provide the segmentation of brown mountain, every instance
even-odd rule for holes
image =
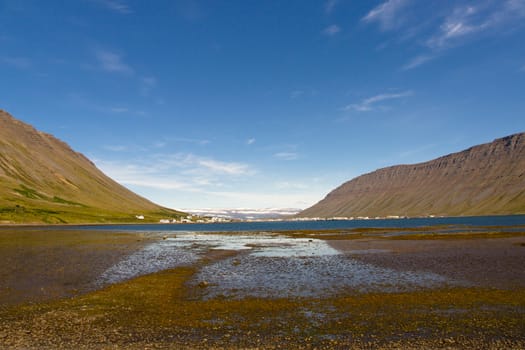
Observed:
[[[156,221],[160,218],[179,217],[182,213],[161,207],[132,192],[114,181],[101,172],[94,164],[83,155],[72,150],[67,144],[48,134],[36,130],[31,126],[16,119],[4,111],[0,110],[0,223],[53,223],[130,222],[138,221],[136,215],[145,215],[145,221]]]
[[[442,215],[447,216],[476,215],[525,214],[525,132],[494,140],[490,143],[479,145],[460,152],[444,156],[427,162],[411,165],[401,165],[384,168],[358,177],[345,183],[331,192],[317,204],[299,213],[299,217],[325,217],[344,216],[349,217],[366,216],[370,217],[383,216],[413,216]]]

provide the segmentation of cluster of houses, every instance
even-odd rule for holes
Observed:
[[[390,215],[386,216],[382,216],[370,217],[366,216],[348,217],[310,217],[292,218],[286,220],[293,221],[330,221],[353,220],[365,220],[392,219],[405,219],[409,217],[405,216],[393,215]],[[433,215],[429,215],[428,217],[434,217]]]
[[[240,220],[221,216],[212,216],[214,217],[206,216],[188,215],[184,217],[169,219],[163,219],[159,220],[159,224],[170,224],[193,223],[221,223],[238,221]],[[409,218],[406,216],[389,215],[384,217],[332,217],[328,218],[314,217],[296,218],[256,219],[248,219],[243,221],[250,221],[254,222],[259,221],[320,221],[343,220],[361,220],[384,219],[404,219]],[[136,219],[140,220],[144,220],[144,215],[135,215]],[[429,215],[426,217],[436,217],[433,215]]]

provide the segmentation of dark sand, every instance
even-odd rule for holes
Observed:
[[[480,287],[509,289],[514,288],[525,288],[525,237],[520,235],[515,237],[492,238],[450,239],[418,239],[414,240],[376,239],[334,240],[327,241],[330,245],[360,261],[378,266],[404,271],[412,271],[416,270],[436,273],[450,278],[454,280],[464,280]]]
[[[57,230],[52,228],[7,226],[0,229],[0,305],[9,305],[27,302],[38,302],[68,297],[94,290],[97,286],[92,283],[101,273],[124,257],[143,247],[151,238],[135,234],[123,233],[91,231],[73,231],[66,228]]]

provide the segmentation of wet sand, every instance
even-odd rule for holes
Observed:
[[[248,243],[250,250],[227,249],[233,241],[211,248],[199,240],[180,241],[180,237],[164,237],[158,233],[146,234],[40,228],[15,228],[1,227],[0,235],[0,349],[74,348],[79,349],[131,348],[224,349],[296,349],[311,348],[328,349],[411,348],[416,349],[525,348],[525,236],[519,232],[510,237],[435,239],[401,239],[379,237],[357,238],[347,237],[318,241],[324,234],[297,237],[299,256],[282,256],[293,245],[285,239],[282,247],[274,246],[274,241],[261,241],[255,245]],[[137,276],[123,274],[122,270],[134,270]],[[190,251],[178,255],[181,245]],[[370,288],[365,285],[373,278],[375,284]],[[322,255],[303,255],[322,250]]]
[[[489,288],[525,288],[525,237],[520,235],[515,237],[491,238],[410,240],[378,239],[334,240],[327,241],[331,246],[359,261],[369,264],[401,271],[414,270],[430,272],[445,276],[453,280],[463,280],[475,286]]]
[[[31,226],[25,227],[5,226],[0,228],[0,305],[9,305],[30,302],[39,302],[58,299],[92,291],[97,288],[93,283],[104,271],[125,257],[144,247],[152,238],[141,235],[127,233],[74,231],[66,228],[58,229]]]

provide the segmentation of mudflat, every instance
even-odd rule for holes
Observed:
[[[329,232],[225,235],[228,245],[219,246],[220,234],[180,237],[174,234],[87,231],[47,227],[1,227],[0,235],[0,348],[48,349],[63,348],[97,349],[122,348],[232,349],[345,348],[525,348],[525,233],[517,230],[503,234],[484,233],[453,235],[433,235],[431,228],[413,238],[395,236],[396,230],[382,230],[381,234],[364,236]],[[185,262],[176,265],[166,257],[176,255]],[[133,264],[154,266],[156,271],[137,268]],[[154,260],[163,258],[172,265],[157,264]],[[294,249],[300,252],[294,255],[283,252]],[[241,248],[231,243],[246,242]]]
[[[377,266],[389,268],[399,271],[415,270],[432,272],[449,278],[453,280],[462,280],[477,287],[504,289],[525,288],[525,236],[515,236],[513,237],[480,238],[422,239],[412,240],[408,238],[403,240],[385,239],[329,240],[330,245],[360,261]]]
[[[94,282],[101,273],[105,270],[136,250],[140,249],[148,242],[149,238],[143,235],[97,231],[88,232],[80,230],[72,230],[65,228],[59,228],[35,226],[20,227],[14,226],[0,226],[0,305],[9,305],[27,302],[37,302],[69,297],[96,289]]]

